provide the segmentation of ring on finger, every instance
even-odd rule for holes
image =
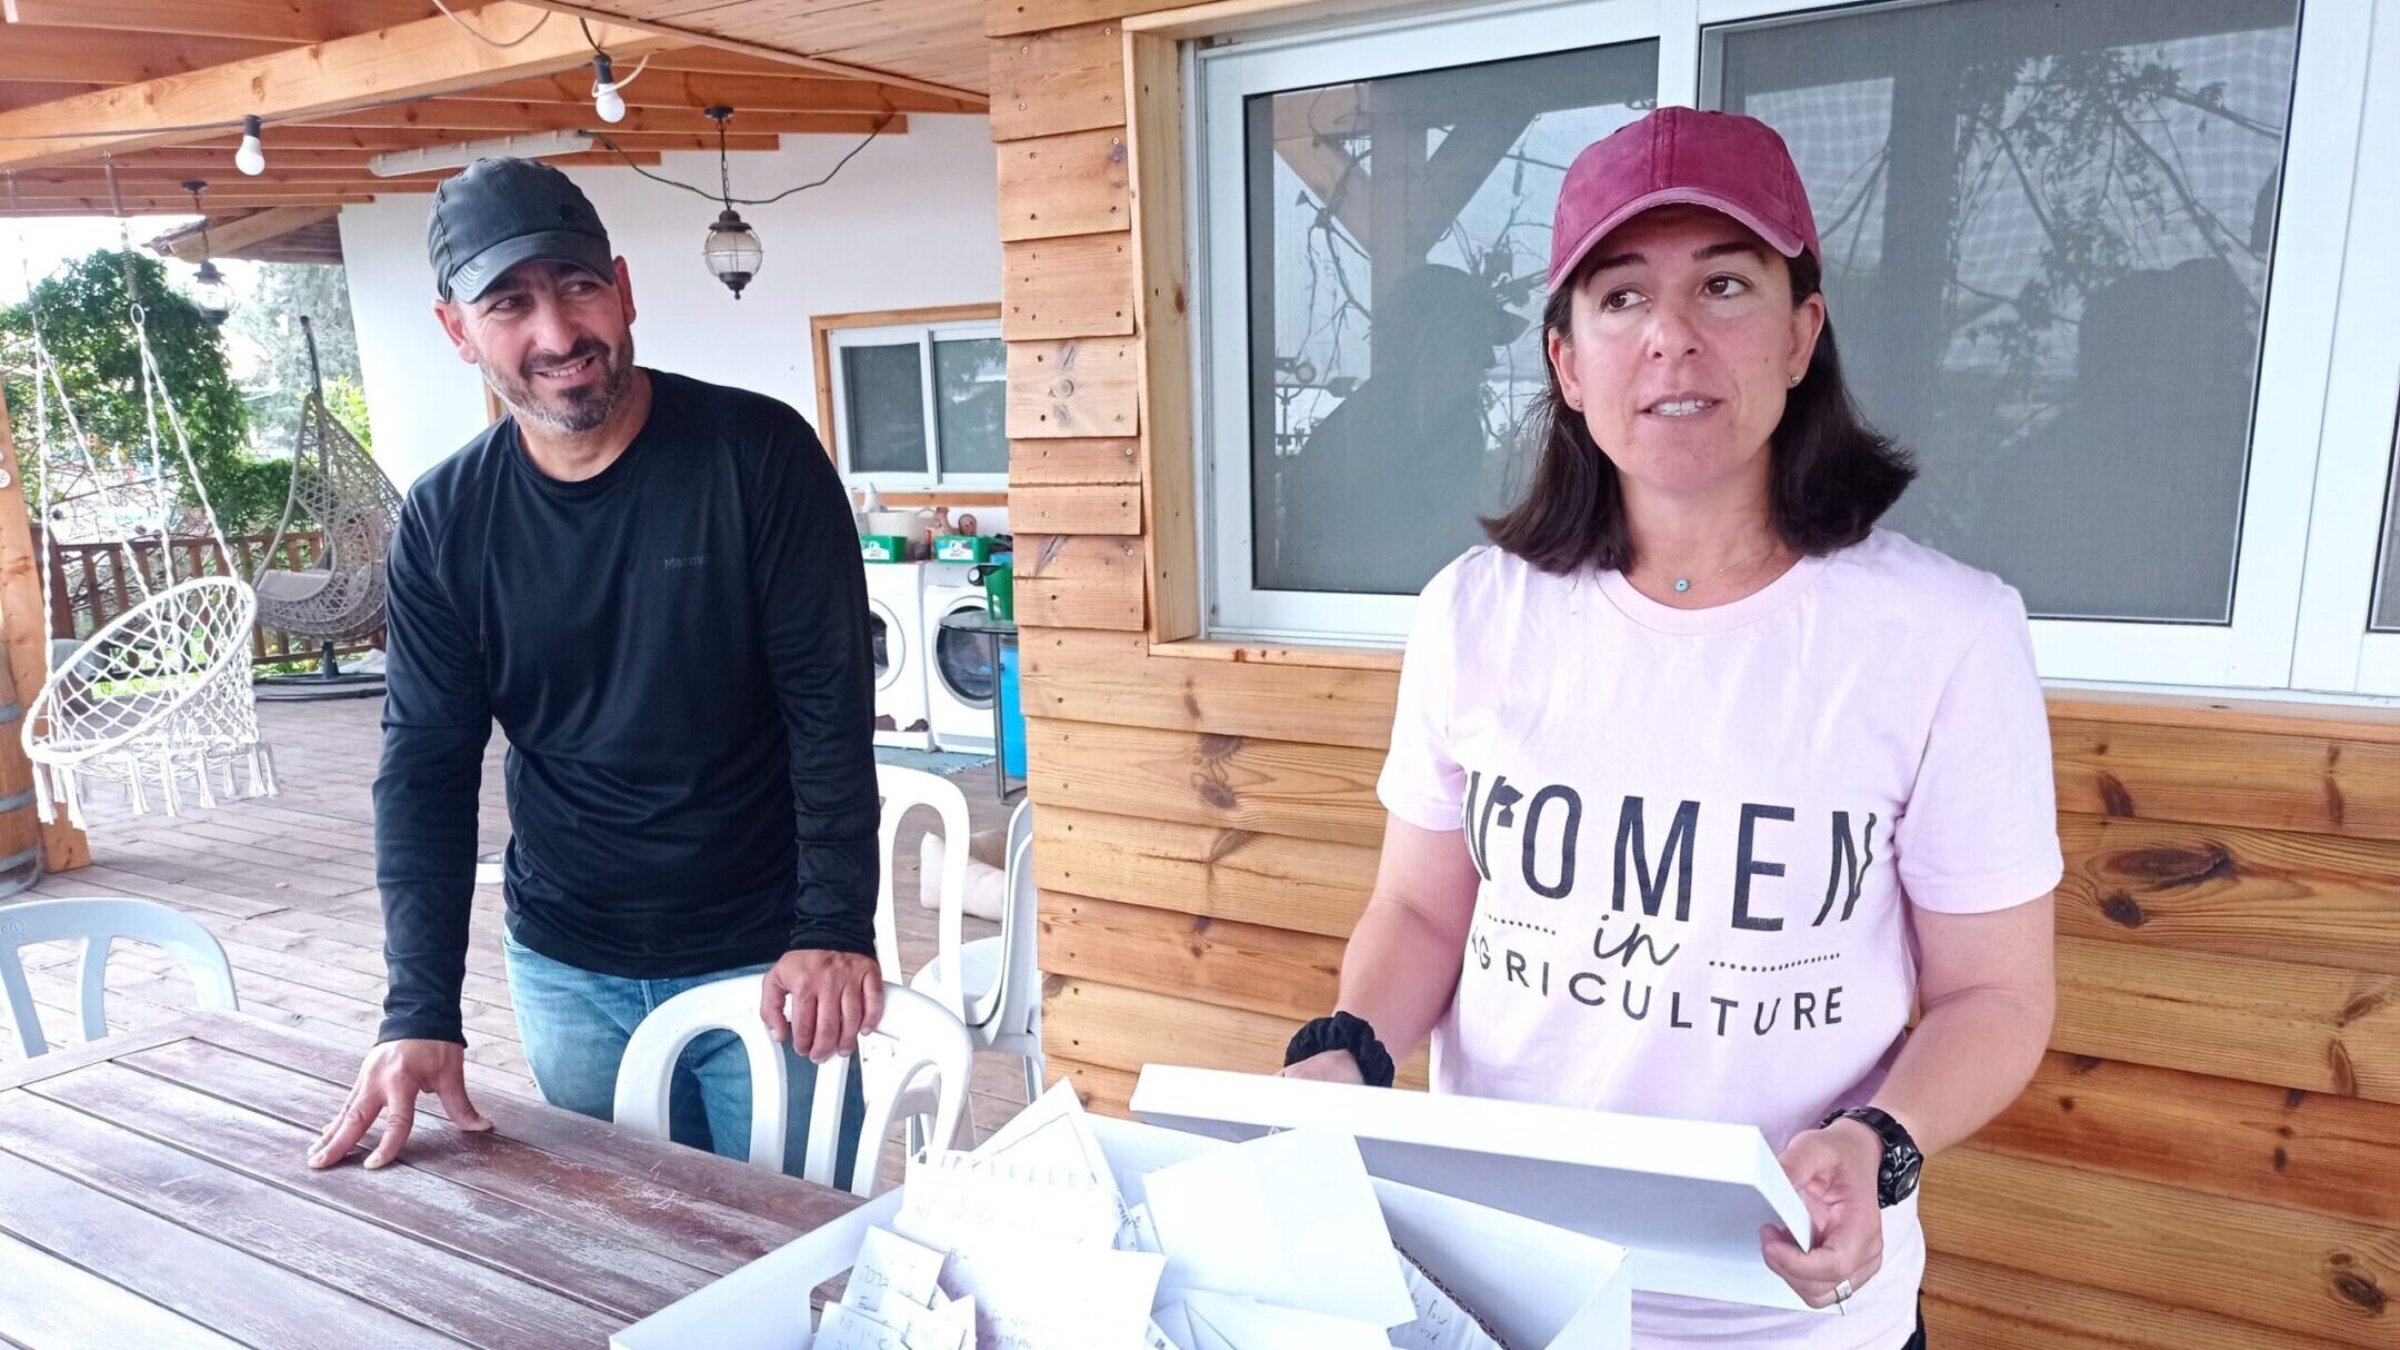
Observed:
[[[1846,1301],[1857,1292],[1852,1282],[1845,1278],[1836,1287],[1833,1292],[1833,1299],[1838,1312],[1846,1315]]]

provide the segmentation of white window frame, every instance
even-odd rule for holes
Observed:
[[[2388,390],[2400,368],[2385,349],[2400,342],[2399,324],[2346,249],[2354,210],[2361,221],[2393,220],[2392,152],[2362,153],[2371,64],[2381,64],[2380,85],[2399,84],[2400,0],[2302,5],[2300,26],[2229,624],[2037,619],[2032,626],[2040,669],[2052,680],[2400,694],[2400,635],[2364,634],[2365,594],[2372,591],[2378,513],[2357,544],[2359,507],[2381,507],[2393,452],[2393,399],[2369,400],[2347,391],[2369,377]],[[1187,47],[1189,170],[1213,189],[1195,197],[1190,226],[1198,306],[1194,369],[1207,635],[1393,646],[1404,640],[1415,598],[1262,590],[1253,585],[1242,100],[1245,96],[1618,42],[1657,41],[1661,103],[1699,104],[1724,34],[1754,25],[1807,21],[1857,6],[1850,0],[1580,0],[1574,3],[1517,4]],[[2398,95],[2379,87],[2374,114],[2390,127]],[[2351,628],[2316,631],[2346,605]],[[2337,312],[2348,320],[2336,354]],[[2400,253],[2387,238],[2382,264]]]
[[[934,346],[938,341],[1000,340],[1002,328],[997,320],[974,320],[831,329],[826,332],[829,386],[834,424],[830,431],[844,482],[853,487],[874,486],[878,491],[1007,490],[1007,472],[943,472],[936,399],[938,390],[934,362]],[[853,468],[844,352],[855,347],[903,346],[912,342],[919,347],[921,400],[923,411],[927,462],[925,470],[860,472]]]
[[[1658,40],[1664,5],[1655,0],[1580,0],[1574,3],[1531,5],[1347,27],[1336,37],[1298,37],[1246,43],[1199,54],[1203,106],[1192,120],[1202,181],[1213,184],[1194,224],[1208,299],[1195,348],[1205,362],[1195,407],[1201,410],[1199,478],[1209,510],[1203,561],[1210,635],[1299,638],[1391,647],[1405,641],[1416,596],[1268,590],[1255,586],[1249,410],[1245,181],[1242,102],[1256,94],[1505,59],[1553,49]],[[1213,429],[1223,429],[1227,453],[1208,454]]]
[[[2400,633],[2370,631],[2382,537],[2392,492],[2400,492],[2400,449],[2400,305],[2400,176],[2400,3],[2385,0],[2370,42],[2361,40],[2359,50],[2369,72],[2363,123],[2371,138],[2361,145],[2348,221],[2344,292],[2333,340],[2314,515],[2309,528],[2307,570],[2293,671],[2296,688],[2400,697]]]

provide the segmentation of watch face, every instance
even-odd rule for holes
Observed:
[[[1885,1204],[1893,1204],[1910,1196],[1917,1188],[1923,1163],[1923,1155],[1911,1144],[1897,1144],[1888,1147],[1882,1169],[1881,1188],[1887,1198]]]

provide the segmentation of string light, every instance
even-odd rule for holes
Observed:
[[[266,163],[260,138],[262,127],[260,116],[254,114],[245,116],[243,120],[243,136],[234,158],[236,167],[245,175],[256,177],[265,171]]]
[[[627,110],[615,79],[611,58],[604,52],[594,55],[593,66],[595,80],[593,91],[595,111],[602,120],[613,124],[623,121]]]

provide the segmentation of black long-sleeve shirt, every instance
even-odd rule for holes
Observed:
[[[642,979],[684,976],[764,961],[804,947],[872,954],[879,808],[872,749],[872,665],[864,579],[847,493],[811,428],[792,408],[763,396],[651,371],[653,402],[644,428],[602,474],[574,484],[544,477],[524,453],[513,419],[502,421],[421,478],[411,491],[391,550],[387,693],[382,758],[374,792],[389,985],[380,1037],[462,1040],[460,1003],[475,861],[481,760],[495,718],[508,736],[507,787],[513,835],[506,862],[509,931],[529,949],[587,970]]]

